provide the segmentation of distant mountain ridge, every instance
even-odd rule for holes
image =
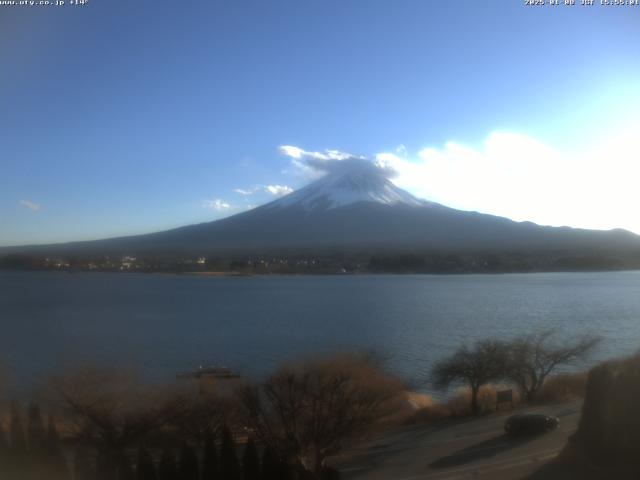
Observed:
[[[417,198],[393,184],[386,176],[373,169],[356,169],[330,173],[301,189],[267,204],[220,220],[149,234],[101,240],[41,246],[15,247],[0,249],[0,253],[32,253],[164,255],[187,254],[192,255],[268,253],[276,251],[285,253],[309,250],[335,251],[434,251],[459,253],[476,251],[579,251],[592,253],[618,251],[640,251],[640,237],[625,230],[602,231],[540,226],[530,222],[516,222],[502,217],[458,210]]]

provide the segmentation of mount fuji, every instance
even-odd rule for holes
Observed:
[[[394,184],[384,171],[367,162],[367,168],[352,168],[357,162],[347,168],[349,162],[345,162],[345,168],[336,169],[301,189],[257,208],[219,220],[151,234],[45,246],[17,247],[1,250],[13,252],[59,252],[81,254],[190,254],[194,255],[270,253],[274,252],[297,253],[305,251],[360,252],[382,251],[387,252],[493,252],[516,251],[539,252],[581,252],[640,251],[640,237],[624,230],[601,231],[540,226],[530,222],[517,222],[497,216],[458,210],[417,198]]]

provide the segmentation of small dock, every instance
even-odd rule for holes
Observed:
[[[223,367],[215,366],[200,366],[197,370],[176,374],[177,379],[215,380],[236,379],[240,379],[240,374],[231,370],[230,368],[222,366]]]

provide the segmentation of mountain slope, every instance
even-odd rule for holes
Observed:
[[[357,169],[349,171],[331,173],[295,192],[258,208],[220,220],[151,234],[94,241],[32,247],[16,247],[5,251],[48,253],[53,252],[83,254],[182,254],[205,255],[224,253],[265,253],[273,251],[292,252],[310,249],[340,251],[368,250],[405,251],[409,250],[461,252],[468,251],[587,251],[591,252],[630,251],[640,249],[640,237],[623,230],[599,231],[539,226],[529,222],[515,222],[505,218],[453,209],[417,198],[396,186],[382,174],[373,169]]]

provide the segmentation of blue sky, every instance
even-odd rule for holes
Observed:
[[[414,194],[450,205],[544,223],[600,228],[623,227],[640,232],[634,178],[640,143],[640,7],[530,7],[517,0],[445,2],[393,0],[197,1],[91,0],[84,7],[0,7],[0,245],[87,239],[146,232],[219,218],[265,202],[310,180],[279,147],[291,145],[309,152],[343,151],[390,163],[400,172],[394,181]]]

